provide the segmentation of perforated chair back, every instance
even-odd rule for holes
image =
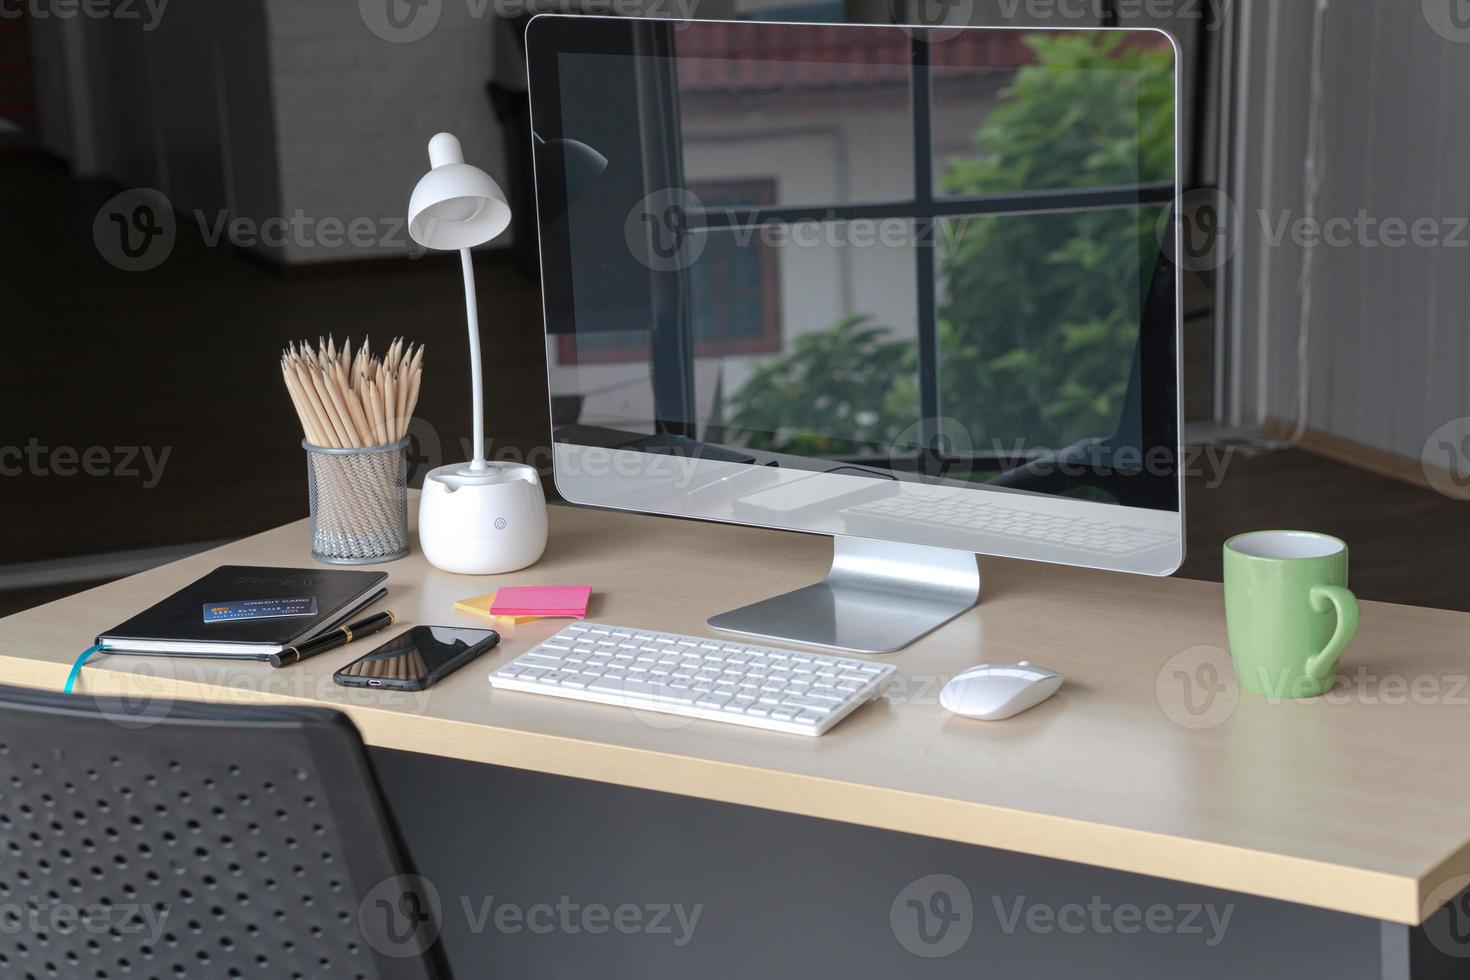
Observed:
[[[444,976],[428,929],[419,929],[418,901],[358,733],[344,715],[327,709],[228,707],[175,703],[150,717],[115,701],[0,687],[0,977],[16,980],[87,977],[102,980],[425,980]]]

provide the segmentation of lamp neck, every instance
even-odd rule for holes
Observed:
[[[473,456],[470,466],[471,471],[481,471],[487,469],[484,451],[484,422],[483,383],[476,285],[470,248],[460,249],[465,290],[470,362],[472,378],[472,402]]]

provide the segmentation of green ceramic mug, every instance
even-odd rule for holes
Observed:
[[[1270,698],[1303,698],[1321,695],[1331,687],[1340,656],[1358,631],[1359,609],[1356,598],[1347,588],[1349,551],[1343,541],[1325,534],[1295,531],[1259,531],[1236,536],[1224,544],[1224,587],[1230,650],[1241,688]]]

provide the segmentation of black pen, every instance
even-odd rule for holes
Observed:
[[[351,624],[337,627],[302,643],[298,646],[289,646],[280,653],[271,655],[268,660],[272,666],[278,668],[289,666],[351,642],[355,639],[375,633],[395,623],[394,614],[390,611],[383,611]]]

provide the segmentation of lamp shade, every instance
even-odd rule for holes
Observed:
[[[464,162],[462,147],[457,137],[441,132],[430,141],[429,151],[432,170],[419,181],[412,194],[408,214],[409,234],[417,244],[436,250],[455,250],[472,247],[492,240],[510,225],[511,212],[503,191],[487,173]]]

